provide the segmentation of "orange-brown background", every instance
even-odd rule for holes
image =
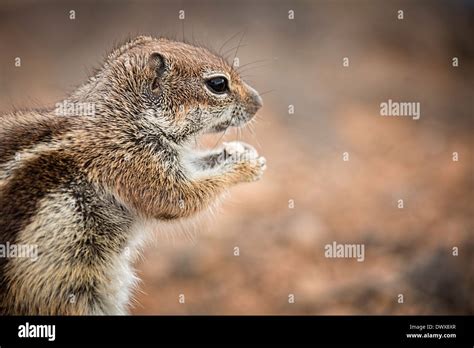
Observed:
[[[156,239],[136,266],[142,280],[132,314],[196,313],[203,314],[465,314],[474,312],[473,228],[472,95],[474,45],[472,41],[474,5],[469,1],[456,1],[268,1],[3,1],[0,7],[0,111],[7,112],[20,108],[51,106],[84,81],[108,50],[128,37],[141,34],[174,36],[196,42],[218,49],[233,34],[245,32],[238,54],[240,65],[257,62],[241,69],[247,80],[263,94],[264,104],[253,134],[245,130],[243,139],[254,145],[268,160],[268,170],[260,182],[237,186],[214,216],[182,232],[158,232]],[[379,104],[388,100],[421,102],[421,119],[379,117]],[[365,244],[365,262],[350,259],[325,259],[324,246],[331,242]],[[239,34],[224,48],[232,58],[240,38]],[[14,57],[22,58],[22,68],[14,68]],[[186,20],[178,21],[178,10],[185,9]],[[350,67],[342,68],[342,57],[350,58]],[[453,68],[451,58],[459,56],[460,66]],[[400,197],[405,200],[405,209],[396,208]],[[405,20],[397,20],[398,9],[404,10]],[[288,115],[288,104],[295,105],[295,115]],[[348,162],[341,161],[343,151],[351,154]],[[186,295],[186,304],[178,303],[178,294]],[[397,294],[404,294],[405,303],[397,304]],[[459,162],[451,161],[453,151],[459,152]],[[453,246],[459,247],[459,257],[451,256]],[[288,10],[295,10],[295,20],[288,20]],[[75,20],[68,19],[70,9],[77,11]],[[289,293],[296,295],[294,304],[287,303]],[[238,138],[236,133],[225,136],[226,141]],[[240,247],[240,256],[233,256],[234,247]],[[294,210],[287,207],[290,199],[295,200]]]

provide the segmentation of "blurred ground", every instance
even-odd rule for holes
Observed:
[[[234,34],[246,31],[238,54],[244,77],[263,94],[265,104],[253,134],[244,130],[243,139],[256,146],[267,159],[268,169],[261,182],[236,187],[214,217],[187,228],[187,233],[157,231],[157,242],[147,249],[137,268],[142,281],[133,314],[191,313],[196,314],[461,314],[474,313],[472,111],[474,45],[472,41],[474,5],[466,1],[305,1],[201,1],[2,1],[0,8],[0,111],[7,112],[19,108],[53,105],[83,81],[113,44],[135,34],[168,35],[185,38],[217,49]],[[421,119],[379,117],[379,104],[388,100],[421,102]],[[324,246],[335,241],[339,243],[364,243],[365,261],[324,258]],[[225,46],[231,58],[240,38],[239,34]],[[22,68],[14,68],[14,57],[22,58]],[[187,13],[184,23],[177,18],[181,8]],[[459,68],[451,67],[452,57],[459,57]],[[350,67],[342,67],[342,57],[350,58]],[[397,209],[397,199],[404,199],[405,209]],[[69,10],[76,10],[76,20],[69,20]],[[288,10],[295,10],[295,20],[288,20]],[[459,162],[452,162],[452,152],[459,152]],[[404,10],[404,20],[397,20],[398,9]],[[452,256],[452,247],[459,247],[459,257]],[[295,294],[295,304],[288,303],[288,294]],[[350,161],[342,161],[342,153],[349,152]],[[293,115],[287,114],[290,103],[296,108]],[[404,304],[397,303],[397,295],[404,294]],[[185,295],[185,304],[178,303],[180,293]],[[234,247],[240,248],[240,256],[234,256]],[[226,141],[237,137],[236,133],[226,136]],[[289,209],[289,200],[294,200],[294,209]]]

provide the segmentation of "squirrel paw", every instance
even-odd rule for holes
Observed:
[[[231,158],[233,162],[239,161],[243,162],[244,161],[255,159],[258,157],[258,153],[252,146],[242,142],[236,141],[231,142],[227,142],[223,143],[224,147],[224,152],[227,158]]]
[[[234,170],[238,173],[239,181],[248,182],[259,180],[262,176],[266,168],[266,159],[258,154],[256,150],[252,146],[242,142],[234,141],[235,142],[224,143],[224,151],[226,158],[226,163],[232,165]]]

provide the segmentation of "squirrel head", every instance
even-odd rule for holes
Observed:
[[[190,139],[199,134],[223,131],[229,127],[238,127],[250,120],[262,105],[262,101],[257,91],[244,82],[236,71],[221,57],[204,48],[162,38],[139,37],[119,48],[109,55],[103,68],[93,81],[102,81],[100,94],[105,96],[100,103],[108,104],[113,110],[123,110],[130,119],[141,124],[142,127],[158,130],[164,135],[176,142],[182,142]]]

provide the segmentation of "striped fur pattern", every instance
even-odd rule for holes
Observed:
[[[112,52],[106,59],[101,69],[63,102],[69,105],[88,103],[94,106],[94,114],[66,115],[53,108],[3,115],[0,133],[0,245],[27,245],[36,247],[38,257],[0,257],[0,313],[12,315],[73,315],[126,314],[129,305],[131,293],[137,281],[131,265],[147,232],[143,227],[151,222],[179,222],[209,209],[222,194],[235,184],[259,180],[265,168],[265,160],[249,145],[238,142],[229,143],[216,150],[199,152],[190,145],[199,134],[221,131],[232,126],[241,126],[252,118],[262,104],[257,92],[240,79],[239,75],[220,57],[203,48],[164,39],[138,37]],[[229,80],[229,92],[215,95],[205,85],[206,79],[216,74],[223,75]]]

